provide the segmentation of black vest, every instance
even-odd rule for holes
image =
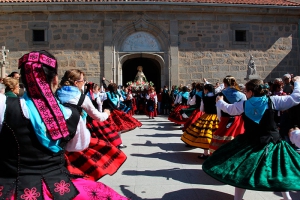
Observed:
[[[203,99],[204,107],[204,112],[207,114],[217,114],[216,105],[216,96],[205,96],[201,99]]]
[[[6,109],[2,129],[0,135],[0,183],[3,187],[1,199],[2,197],[4,199],[10,197],[12,192],[15,192],[17,199],[21,199],[21,196],[24,197],[24,190],[30,190],[40,194],[36,199],[43,199],[42,184],[42,180],[46,184],[54,199],[72,199],[79,193],[71,181],[69,171],[63,166],[65,165],[64,150],[57,153],[52,152],[41,145],[37,138],[31,123],[29,119],[25,118],[22,111],[19,98],[9,98],[8,96],[6,103]],[[61,139],[60,147],[64,148],[69,139],[73,138],[75,134],[80,115],[76,109],[70,108],[72,110],[72,114],[68,120],[66,120],[70,134],[68,139]],[[57,188],[57,186],[62,184],[68,184],[69,192],[60,193]]]
[[[268,104],[268,108],[263,115],[262,119],[260,120],[259,124],[253,121],[249,118],[243,113],[242,117],[243,116],[245,132],[244,135],[248,136],[249,140],[257,143],[258,142],[264,144],[266,144],[270,142],[276,143],[281,140],[278,129],[276,123],[274,119],[274,112],[277,112],[276,111],[272,109],[272,103],[270,99],[269,98]],[[244,104],[244,109],[245,107],[245,102]]]

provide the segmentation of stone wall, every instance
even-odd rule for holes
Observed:
[[[275,78],[280,77],[287,72],[296,74],[299,66],[297,52],[297,25],[281,23],[273,24],[266,24],[248,23],[243,25],[249,27],[249,43],[242,45],[235,44],[233,41],[233,30],[230,28],[233,23],[229,23],[194,21],[179,21],[179,78],[180,82],[185,84],[205,78],[214,83],[223,79],[227,75],[231,75],[237,78],[238,82],[244,83],[247,75],[247,65],[250,58],[250,54],[253,55],[259,76],[265,80],[272,80]]]
[[[175,84],[182,83],[186,84],[206,78],[213,83],[222,80],[225,75],[230,74],[236,77],[239,82],[245,82],[248,60],[253,55],[259,76],[263,79],[268,80],[281,76],[286,73],[297,73],[299,66],[299,42],[298,23],[300,16],[297,9],[256,8],[200,6],[174,5],[96,5],[46,5],[32,6],[4,6],[0,8],[0,46],[6,46],[10,51],[7,59],[10,64],[6,73],[17,70],[17,59],[31,50],[43,49],[48,50],[56,56],[60,66],[59,75],[61,76],[65,70],[76,68],[83,70],[86,74],[89,81],[99,83],[102,76],[106,73],[112,77],[112,70],[118,68],[119,50],[115,45],[121,45],[121,41],[127,37],[126,33],[118,39],[125,29],[129,35],[134,31],[145,31],[153,34],[163,45],[162,62],[165,82],[168,83],[171,76],[171,83]],[[33,45],[30,41],[30,29],[36,25],[47,26],[48,42],[42,45]],[[239,26],[246,27],[249,40],[243,44],[237,44],[233,41],[234,33],[234,28]],[[168,63],[172,63],[170,71]],[[115,71],[114,76],[119,76]]]

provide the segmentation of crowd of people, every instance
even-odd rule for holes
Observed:
[[[300,126],[299,111],[300,93],[300,76],[294,77],[290,74],[286,74],[281,78],[277,78],[273,81],[265,83],[258,79],[249,80],[245,85],[237,83],[236,78],[229,75],[223,78],[223,82],[214,85],[203,79],[203,83],[192,83],[190,87],[182,86],[178,87],[174,86],[174,91],[170,93],[175,96],[171,102],[172,108],[168,119],[183,130],[181,140],[189,147],[200,148],[205,151],[197,157],[205,160],[202,167],[207,174],[220,181],[235,187],[235,200],[242,200],[246,189],[264,191],[280,191],[285,199],[291,199],[288,191],[300,190],[300,185],[295,182],[300,176],[300,156],[297,152],[300,145],[300,130],[296,127]]]
[[[113,175],[126,160],[126,156],[121,150],[127,146],[122,142],[121,134],[141,126],[141,122],[132,117],[136,114],[146,115],[150,120],[159,115],[168,115],[168,119],[183,130],[181,140],[189,147],[201,148],[205,151],[197,157],[204,160],[202,168],[207,174],[220,181],[235,187],[235,200],[242,200],[246,189],[264,191],[281,191],[285,200],[290,200],[289,190],[300,190],[300,185],[297,183],[300,177],[300,156],[297,152],[300,145],[300,116],[300,77],[287,74],[268,83],[256,79],[250,80],[244,85],[238,84],[235,77],[227,75],[222,82],[214,85],[203,79],[202,83],[192,83],[187,85],[173,86],[170,91],[166,85],[157,92],[153,86],[141,91],[132,91],[131,87],[124,87],[103,78],[102,85],[86,81],[83,71],[76,69],[66,71],[60,81],[57,75],[58,67],[56,58],[47,51],[34,51],[22,56],[19,61],[20,73],[14,71],[0,82],[0,167],[0,197],[6,199],[128,199],[97,180],[108,174]]]

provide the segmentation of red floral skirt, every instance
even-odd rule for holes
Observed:
[[[183,129],[182,130],[184,131],[192,124],[196,122],[196,120],[200,118],[204,113],[205,112],[201,112],[200,109],[195,109],[191,115],[187,120],[184,125]]]
[[[107,174],[112,175],[120,168],[127,158],[125,154],[115,146],[106,140],[95,138],[91,138],[91,140],[88,148],[82,151],[78,152],[65,152],[66,164],[67,168],[71,174],[84,176],[87,179],[95,180],[96,181],[102,177]]]
[[[233,116],[233,118],[225,117],[221,117],[221,120],[219,124],[219,128],[213,133],[211,142],[209,146],[210,153],[212,153],[218,149],[221,146],[229,142],[235,138],[237,136],[244,133],[244,122],[242,118],[242,116]]]
[[[115,129],[118,132],[124,132],[132,130],[136,128],[136,127],[140,127],[143,125],[138,120],[122,111],[118,110],[113,110],[107,120]]]
[[[189,107],[188,105],[177,105],[174,109],[170,114],[168,118],[168,120],[177,124],[186,124],[184,123],[188,120],[185,118],[184,119],[180,113],[180,110],[183,109],[185,109]]]

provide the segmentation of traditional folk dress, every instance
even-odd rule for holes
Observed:
[[[105,101],[104,102],[103,107],[111,109],[111,114],[108,119],[107,119],[110,124],[114,127],[116,131],[120,132],[124,132],[132,130],[136,128],[136,127],[140,127],[143,125],[138,120],[122,111],[118,109],[119,107],[120,99],[119,101],[119,96],[117,93],[111,92],[106,92],[107,96],[107,100]]]
[[[183,130],[183,132],[192,124],[204,114],[204,112],[201,112],[200,109],[201,101],[203,93],[202,91],[199,91],[195,93],[195,94],[192,98],[190,102],[190,104],[196,103],[193,105],[192,105],[187,109],[182,109],[181,112],[183,117],[186,118],[186,116],[188,117],[187,121],[186,121],[182,130]]]
[[[71,174],[81,174],[85,176],[86,179],[97,180],[107,174],[112,175],[120,168],[127,158],[125,154],[116,147],[123,143],[117,131],[106,121],[103,121],[109,116],[103,117],[107,113],[99,113],[91,102],[89,98],[81,93],[76,86],[63,86],[56,93],[61,102],[65,105],[75,107],[81,114],[83,110],[93,117],[88,116],[86,124],[91,136],[89,147],[82,151],[72,152],[66,152],[66,159],[67,167]]]
[[[299,182],[300,176],[300,155],[286,142],[281,139],[274,118],[274,114],[275,110],[285,110],[299,103],[300,95],[300,86],[299,82],[295,82],[295,87],[294,91],[290,96],[252,97],[248,100],[235,103],[230,105],[221,100],[216,103],[217,107],[231,115],[238,115],[243,114],[245,133],[238,136],[230,142],[222,146],[209,157],[204,163],[202,168],[207,174],[224,183],[240,188],[263,191],[281,191],[300,190],[300,186]]]
[[[217,130],[219,121],[218,118],[215,103],[216,96],[212,93],[208,93],[208,94],[203,96],[201,104],[200,111],[205,112],[200,118],[196,120],[196,122],[190,125],[185,131],[181,137],[181,140],[187,144],[191,146],[198,147],[204,149],[209,149],[209,145],[211,141],[213,132]]]
[[[155,92],[153,92],[151,93],[146,95],[146,99],[147,115],[150,117],[148,118],[153,118],[157,116],[156,108],[157,102],[157,96]]]
[[[213,137],[209,147],[210,153],[212,153],[224,144],[225,144],[232,140],[237,136],[240,134],[244,133],[244,122],[241,115],[234,115],[232,116],[227,113],[223,111],[221,111],[221,115],[220,119],[219,128],[213,133]],[[232,104],[243,100],[247,100],[246,95],[238,91],[234,88],[227,87],[226,89],[222,90],[223,91],[219,94],[223,96],[225,102],[229,104]]]
[[[185,118],[183,118],[180,112],[183,109],[185,109],[189,107],[189,105],[187,105],[189,96],[189,92],[179,92],[176,97],[174,104],[175,104],[175,108],[171,112],[168,118],[168,120],[177,124],[183,124],[188,120]]]
[[[110,199],[121,200],[126,198],[121,196],[111,189],[102,183],[84,179],[79,176],[75,177],[71,175],[65,166],[65,149],[72,151],[83,149],[89,144],[89,134],[85,133],[85,125],[78,111],[72,107],[66,108],[60,105],[59,106],[66,120],[69,133],[68,137],[57,140],[53,140],[47,136],[45,126],[40,116],[31,99],[24,93],[24,99],[6,97],[0,94],[0,152],[1,156],[0,163],[0,168],[1,198],[10,200],[19,199],[25,199],[48,200],[52,199],[65,200],[71,199],[78,200],[86,199],[87,200],[94,200],[96,197],[103,200]]]

